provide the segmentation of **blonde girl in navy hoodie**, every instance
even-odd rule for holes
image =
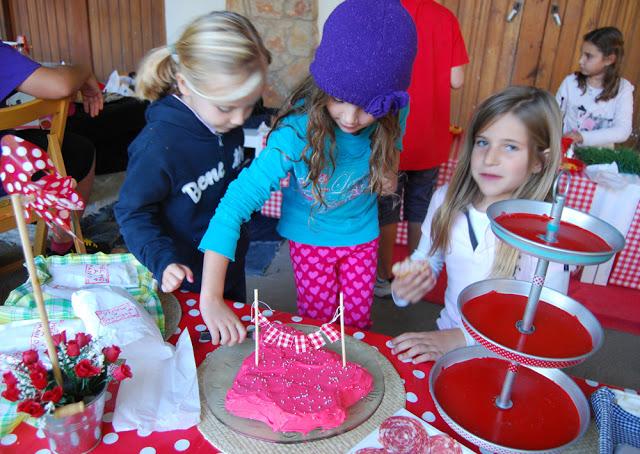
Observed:
[[[151,270],[165,293],[181,288],[193,291],[200,291],[203,257],[198,245],[219,202],[229,184],[236,178],[243,162],[243,132],[241,127],[262,95],[270,56],[254,26],[243,16],[228,11],[216,11],[193,20],[174,44],[154,49],[146,55],[138,71],[136,93],[138,97],[153,101],[146,113],[147,125],[130,146],[127,174],[115,211],[126,245],[139,261]],[[236,255],[236,260],[225,281],[225,297],[241,301],[245,299],[244,259],[248,243],[247,235],[243,234]]]

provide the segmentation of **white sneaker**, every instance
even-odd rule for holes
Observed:
[[[391,296],[391,281],[387,279],[381,279],[376,276],[376,280],[374,288],[374,294],[376,297],[387,298]]]

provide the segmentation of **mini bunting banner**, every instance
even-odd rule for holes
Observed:
[[[340,332],[330,325],[338,319],[339,315],[339,308],[332,320],[322,325],[315,331],[311,333],[295,335],[282,331],[277,324],[270,321],[257,309],[252,306],[252,321],[256,320],[255,319],[254,309],[258,311],[257,315],[261,332],[261,337],[266,344],[275,345],[279,347],[290,348],[295,348],[296,353],[303,353],[311,349],[318,349],[327,344],[323,334],[327,337],[328,343],[333,343],[340,339]]]
[[[70,210],[81,210],[85,207],[85,203],[73,188],[73,177],[62,177],[57,171],[47,153],[35,145],[14,135],[5,135],[0,142],[2,153],[0,160],[0,179],[6,192],[10,194],[23,194],[24,217],[29,219],[29,210],[36,212],[50,227],[60,227],[72,235]],[[42,177],[34,181],[31,177],[42,172]]]

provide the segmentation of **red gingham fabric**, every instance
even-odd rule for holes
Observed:
[[[280,334],[276,327],[273,325],[269,325],[264,334],[263,333],[264,338],[263,339],[265,343],[269,344],[273,344],[277,342],[279,338],[279,334]]]
[[[261,210],[262,215],[273,218],[280,218],[281,216],[282,192],[279,190],[271,192],[271,197],[266,201]]]
[[[296,353],[302,353],[306,352],[308,348],[307,343],[307,337],[305,336],[295,336],[294,338],[294,342]]]
[[[436,185],[438,187],[440,187],[447,183],[451,180],[454,171],[457,164],[457,160],[451,159],[446,162],[442,164],[440,168]]]
[[[323,324],[320,329],[324,332],[328,339],[330,343],[336,342],[336,341],[340,339],[340,333],[334,328],[331,325],[327,324]]]
[[[618,258],[611,273],[609,283],[616,285],[638,289],[640,289],[640,204],[638,204],[630,229],[626,237],[626,244],[624,249],[618,254]]]
[[[314,349],[318,349],[324,346],[326,343],[322,334],[320,330],[318,330],[308,335],[307,337],[309,341]]]
[[[580,211],[587,212],[590,210],[597,184],[592,181],[583,173],[572,176],[571,185],[566,201],[566,206]],[[566,176],[563,175],[559,186],[563,189],[566,184]]]
[[[282,191],[278,190],[276,191],[272,191],[271,196],[264,204],[261,210],[262,215],[273,218],[280,218],[281,216],[282,195]],[[288,187],[290,182],[290,175],[280,181],[280,188]]]

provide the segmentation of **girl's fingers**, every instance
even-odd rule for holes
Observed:
[[[413,364],[417,364],[426,362],[431,361],[436,361],[439,357],[440,355],[434,352],[428,352],[417,356],[413,358]]]
[[[212,344],[217,345],[220,343],[220,332],[216,326],[214,325],[208,325],[211,336],[211,340]]]
[[[225,345],[231,346],[235,345],[238,341],[239,337],[239,334],[235,325],[235,324],[231,323],[230,325],[225,326],[226,329],[229,335],[229,337],[228,341]]]
[[[410,349],[421,342],[420,338],[410,338],[402,340],[398,342],[393,343],[394,347],[392,350],[392,354],[397,354],[406,350]]]
[[[193,283],[194,281],[194,277],[193,273],[190,268],[185,266],[184,269],[184,273],[185,271],[186,278],[189,283]]]
[[[168,293],[174,291],[176,288],[176,279],[173,275],[169,274],[164,280],[163,278],[162,288],[163,292]]]
[[[218,324],[218,329],[220,332],[220,344],[223,345],[227,345],[229,341],[230,337],[229,332],[226,326],[222,324]]]
[[[238,337],[238,343],[243,343],[246,337],[246,329],[243,324],[238,321],[239,322],[235,322],[234,326],[236,331],[237,331]]]

